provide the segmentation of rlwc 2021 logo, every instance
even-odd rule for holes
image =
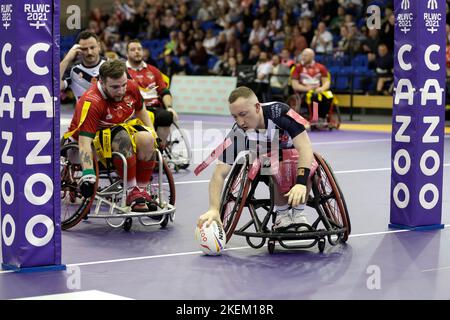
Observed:
[[[441,13],[425,12],[424,14],[424,18],[425,26],[426,30],[433,34],[439,30],[439,23],[442,19],[442,17]],[[437,1],[435,0],[429,0],[427,4],[427,9],[430,10],[437,10],[438,8]]]
[[[0,6],[2,21],[2,25],[5,30],[9,30],[8,29],[11,25],[11,20],[13,9],[13,8],[12,4],[3,4]]]

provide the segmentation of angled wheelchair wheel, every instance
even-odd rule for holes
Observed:
[[[162,199],[158,199],[161,201],[166,202],[172,205],[176,205],[175,204],[176,197],[175,184],[172,173],[166,161],[163,159],[162,163],[163,167],[162,182],[161,187]],[[158,162],[154,169],[149,187],[150,189],[150,194],[155,197],[159,197],[159,167],[160,163]],[[170,218],[169,215],[165,215],[164,220],[160,224],[162,228],[166,227]],[[156,216],[152,218],[159,221],[162,217],[161,216]]]
[[[170,134],[168,138],[167,144],[163,151],[163,155],[164,155],[169,165],[173,166],[176,170],[179,169],[185,169],[189,167],[192,155],[190,144],[185,134],[180,128],[177,123],[173,122],[170,128]]]
[[[318,163],[318,167],[314,175],[314,182],[316,185],[319,193],[320,201],[320,205],[327,217],[332,227],[337,229],[344,228],[346,229],[342,236],[341,241],[343,242],[347,241],[348,237],[351,232],[351,226],[347,208],[343,193],[341,191],[330,166],[319,154],[314,153],[314,157]]]
[[[220,207],[220,215],[226,235],[227,242],[229,241],[236,227],[245,204],[248,192],[251,185],[251,181],[247,179],[249,168],[249,155],[246,155],[241,163],[236,163],[229,174],[228,179],[223,190]]]
[[[339,129],[341,124],[341,118],[339,106],[336,103],[333,107],[332,111],[328,116],[329,128],[330,130],[335,129]]]
[[[79,159],[79,148],[77,143],[70,143],[61,147],[60,156],[61,193],[61,226],[64,231],[71,228],[77,224],[88,214],[93,202],[95,198],[95,194],[89,198],[85,198],[81,195],[78,183],[80,178],[82,177],[82,168]],[[97,181],[94,188],[97,190],[99,181],[98,176],[99,171],[97,162],[94,154],[94,167],[97,177]]]

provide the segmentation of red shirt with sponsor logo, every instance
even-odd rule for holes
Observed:
[[[128,80],[125,96],[122,100],[117,102],[112,99],[108,98],[101,88],[99,83],[92,85],[81,97],[77,103],[71,123],[69,127],[69,131],[73,131],[78,127],[84,103],[90,103],[90,105],[87,116],[77,132],[72,137],[78,140],[79,134],[90,137],[94,137],[97,131],[112,127],[118,124],[123,123],[130,119],[134,116],[135,112],[141,110],[143,106],[141,94],[136,83],[132,80]]]
[[[316,88],[321,86],[321,79],[324,77],[328,77],[328,72],[327,68],[323,65],[319,63],[314,62],[308,65],[297,64],[294,71],[292,75],[292,79],[298,80],[300,84],[305,85],[310,85]]]
[[[142,67],[137,69],[132,67],[127,61],[128,73],[134,81],[138,84],[142,96],[144,99],[146,107],[147,106],[157,107],[161,105],[160,97],[162,97],[163,91],[167,88],[166,84],[163,79],[160,71],[156,67],[143,63]]]

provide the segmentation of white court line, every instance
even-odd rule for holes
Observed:
[[[71,264],[67,264],[66,267],[81,266],[86,266],[103,264],[112,263],[116,263],[134,261],[146,260],[162,258],[175,257],[182,256],[203,254],[202,251],[191,251],[189,252],[184,252],[169,254],[165,254],[149,256],[136,257],[119,259],[115,259],[98,261],[84,262]],[[412,230],[391,230],[387,231],[377,232],[358,234],[350,235],[349,238],[352,238],[368,236],[375,236],[389,234],[407,232],[414,231]],[[227,248],[223,251],[234,251],[238,250],[251,249],[251,246],[243,246],[241,247],[237,247]],[[4,274],[14,272],[12,271],[0,271],[0,274]],[[305,241],[312,241],[310,240],[299,240],[297,241],[291,241],[290,243],[300,242]],[[444,228],[450,227],[450,223],[444,226]],[[429,270],[434,270],[433,268]]]
[[[370,172],[385,171],[389,171],[392,169],[387,167],[385,168],[377,168],[367,169],[347,170],[333,171],[334,174],[340,174],[359,173]],[[210,181],[211,180],[193,180],[189,181],[185,181],[175,182],[175,185],[190,184],[206,183]],[[443,167],[449,167],[450,163],[445,163],[444,165],[443,163]]]
[[[364,143],[381,142],[389,142],[392,140],[390,139],[367,139],[365,140],[350,140],[338,141],[318,142],[312,142],[312,145],[327,145],[346,144]],[[191,148],[191,151],[210,151],[214,150],[214,148]],[[219,141],[218,144],[220,143]]]

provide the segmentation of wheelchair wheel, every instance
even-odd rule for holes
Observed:
[[[79,223],[89,212],[91,206],[95,198],[95,194],[89,198],[85,198],[81,195],[78,184],[82,174],[82,168],[79,159],[79,148],[77,143],[70,143],[65,145],[61,148],[60,155],[61,192],[61,228],[65,230],[69,229]],[[95,190],[97,190],[99,181],[98,176],[99,171],[97,162],[94,153],[94,169],[97,175],[97,181],[95,185]]]
[[[351,225],[345,200],[343,195],[334,176],[331,168],[325,160],[318,154],[314,153],[315,158],[318,163],[318,167],[314,176],[314,182],[318,188],[320,200],[320,205],[327,217],[330,223],[333,228],[341,228],[345,227],[346,229],[341,239],[342,242],[346,242],[351,231]]]
[[[172,205],[175,205],[176,196],[175,187],[175,183],[173,178],[172,173],[166,161],[163,158],[162,166],[163,164],[163,170],[161,190],[164,199],[159,199],[159,201],[167,202]],[[159,176],[159,162],[155,167],[152,176],[150,186],[150,194],[155,197],[157,197],[159,193],[159,184],[158,180]],[[169,219],[169,215],[165,215],[164,220],[159,224],[164,228],[168,223]],[[161,220],[162,216],[156,216],[152,218],[156,220]]]
[[[329,128],[330,130],[335,129],[339,129],[341,124],[341,119],[339,107],[338,105],[333,105],[333,109],[331,113],[329,113],[328,118]]]
[[[249,155],[246,155],[242,164],[237,162],[228,176],[228,179],[223,190],[222,195],[220,209],[220,215],[226,235],[226,241],[229,241],[236,227],[245,204],[248,192],[251,185],[251,181],[247,179],[249,168]]]
[[[166,158],[167,162],[175,168],[175,170],[180,169],[186,169],[190,164],[191,155],[191,151],[190,144],[186,136],[183,132],[179,127],[177,123],[173,122],[170,129],[170,134],[168,138],[167,144],[163,151],[163,154]]]

